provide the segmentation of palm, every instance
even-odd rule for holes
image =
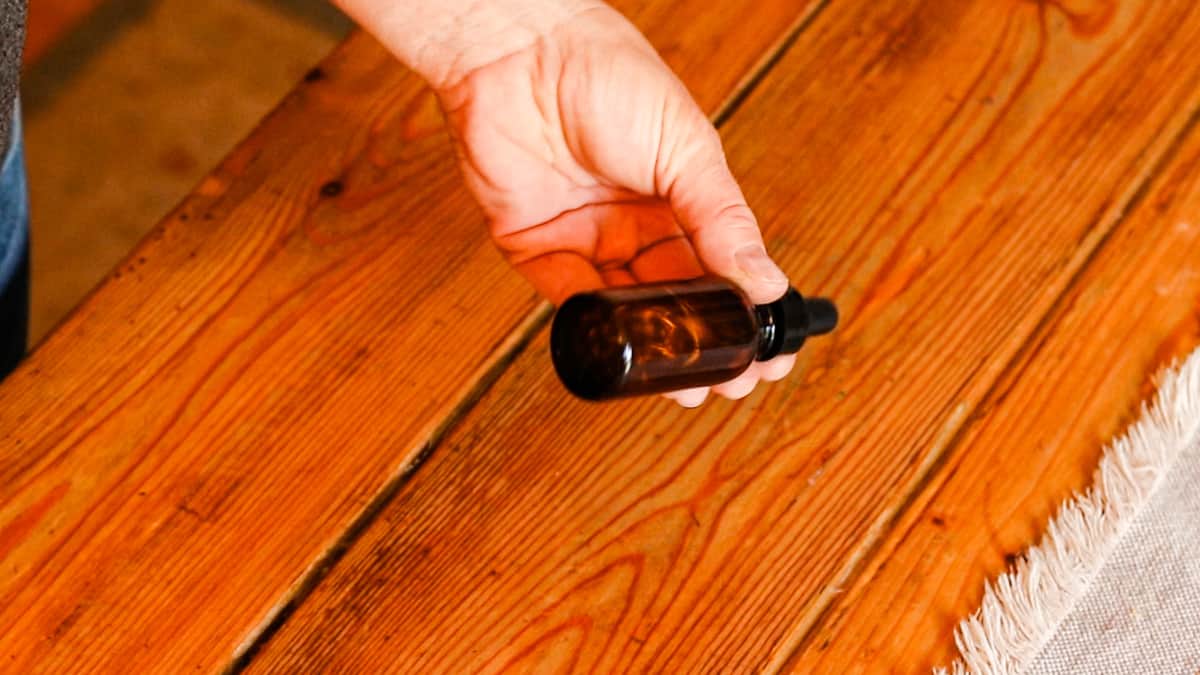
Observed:
[[[656,181],[655,168],[669,148],[663,146],[662,130],[696,122],[679,113],[688,109],[671,99],[688,95],[650,51],[623,49],[604,52],[593,45],[576,52],[560,47],[551,51],[531,48],[478,70],[443,98],[466,179],[486,212],[493,237],[503,254],[547,297],[557,303],[573,292],[599,286],[693,277],[703,274],[703,267]],[[712,133],[703,119],[701,133]]]
[[[695,277],[707,271],[735,280],[758,302],[769,302],[781,296],[788,282],[766,255],[756,222],[726,165],[715,130],[680,83],[635,28],[606,7],[517,52],[472,71],[460,82],[439,92],[466,181],[485,211],[494,241],[512,264],[546,297],[557,304],[576,292],[606,286]],[[791,366],[791,357],[781,357],[768,364],[756,364],[735,381],[713,388],[732,399],[747,394],[759,379],[779,379]],[[703,399],[704,391],[681,393],[679,401],[692,405]]]

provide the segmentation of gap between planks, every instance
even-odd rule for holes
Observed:
[[[271,115],[259,124],[257,131],[234,151],[216,172],[202,183],[184,205],[175,209],[162,226],[144,240],[139,250],[126,257],[127,265],[121,265],[121,269],[115,272],[107,284],[91,293],[90,298],[99,298],[94,301],[90,299],[81,307],[77,307],[55,338],[48,341],[48,345],[41,348],[22,373],[27,376],[36,377],[40,372],[37,356],[41,354],[43,362],[54,364],[54,350],[84,335],[83,331],[79,327],[89,321],[89,317],[97,317],[97,305],[103,305],[103,300],[113,301],[113,296],[120,297],[121,288],[115,290],[111,287],[117,284],[122,274],[136,277],[133,282],[135,286],[143,277],[136,273],[136,268],[146,262],[142,254],[151,255],[146,249],[171,250],[168,244],[162,244],[161,240],[175,232],[166,225],[175,221],[186,222],[191,215],[196,221],[203,220],[227,219],[233,208],[241,208],[245,203],[246,199],[255,196],[262,196],[264,192],[269,192],[268,201],[275,203],[275,198],[291,194],[282,191],[282,186],[266,184],[262,173],[252,174],[250,178],[240,179],[248,167],[263,167],[262,163],[255,164],[265,152],[270,157],[271,145],[265,140],[281,127],[273,126],[281,121],[276,119],[276,113],[294,123],[301,120],[296,119],[297,115],[286,115],[285,107],[294,106],[306,96],[325,96],[326,92],[303,89],[281,103]],[[419,437],[413,438],[413,446],[406,446],[406,458],[395,466],[383,467],[384,473],[380,474],[374,473],[362,474],[362,476],[349,476],[355,480],[365,480],[370,479],[371,489],[359,498],[352,501],[346,500],[344,509],[341,503],[331,504],[336,508],[337,522],[336,527],[331,527],[324,531],[319,538],[300,538],[305,545],[301,560],[295,561],[296,565],[289,568],[294,573],[289,573],[287,579],[283,579],[278,588],[275,584],[263,584],[256,580],[256,585],[269,587],[269,592],[259,594],[262,603],[255,603],[258,609],[247,625],[239,621],[235,629],[225,629],[217,635],[203,635],[199,639],[213,638],[226,638],[218,649],[210,652],[212,661],[211,667],[221,668],[228,664],[229,655],[244,648],[246,644],[246,635],[252,635],[261,630],[269,615],[274,615],[281,606],[280,598],[292,597],[294,589],[300,585],[299,579],[306,577],[313,567],[313,561],[322,558],[323,552],[334,542],[342,537],[348,524],[352,524],[366,503],[373,501],[377,494],[397,476],[409,467],[410,461],[414,453],[427,452],[434,429],[451,424],[453,417],[449,415],[465,396],[481,385],[480,377],[486,375],[486,371],[491,368],[495,359],[504,357],[503,352],[497,352],[498,348],[503,347],[512,335],[520,333],[516,328],[539,306],[527,290],[521,294],[529,299],[512,312],[511,322],[505,322],[505,329],[489,337],[487,343],[477,345],[487,350],[486,358],[478,371],[469,372],[469,379],[445,401],[444,405],[440,404],[436,419],[419,431]],[[747,49],[736,61],[726,60],[726,64],[734,64],[736,71],[727,73],[734,77],[727,77],[723,74],[718,73],[719,80],[714,80],[712,86],[702,80],[697,83],[702,88],[697,91],[697,98],[709,109],[715,109],[727,97],[727,93],[733,90],[735,85],[743,80],[751,65],[751,60],[759,58],[762,48]],[[755,44],[760,44],[764,50],[778,41],[780,36],[795,22],[797,17],[810,11],[812,6],[810,1],[806,0],[797,4],[781,4],[775,7],[775,11],[758,14],[758,18],[763,19],[774,16],[774,23],[766,24],[774,27],[770,31],[770,40],[750,41]],[[684,66],[683,75],[695,77],[702,72],[691,66],[702,65],[702,61],[695,58],[696,54],[689,49],[689,53],[685,53],[682,60],[671,58],[672,54],[668,54],[667,60],[673,62],[680,61],[678,65]],[[359,40],[355,46],[365,51],[358,54],[361,65],[378,69],[379,65],[376,61],[377,48],[366,49],[364,40]],[[80,611],[84,611],[85,604],[77,601],[71,601],[77,603],[71,614],[56,620],[63,631],[78,623]],[[334,62],[335,67],[348,66],[347,62],[338,62],[338,59],[349,59],[353,54],[354,46],[334,50],[334,54],[324,61],[322,67]],[[63,443],[62,436],[67,431],[57,430],[48,430],[44,429],[31,435],[39,441],[47,441],[54,444]],[[37,387],[27,387],[23,390],[21,385],[29,382],[15,383],[11,380],[5,383],[12,385],[6,389],[0,387],[0,395],[17,391],[18,396],[23,395],[36,398]],[[512,282],[505,282],[505,287],[510,289],[522,286],[505,266],[496,257],[496,264],[490,266],[501,276],[506,276]],[[116,406],[124,405],[133,398],[129,396],[123,400],[117,401],[111,406],[100,408],[104,418],[92,430],[103,424],[115,414]],[[670,30],[670,24],[663,25],[660,21],[659,25],[650,24],[642,27],[660,38],[665,30]],[[324,78],[321,68],[314,68],[305,82],[316,83]],[[429,112],[426,108],[420,109],[408,109],[405,120],[421,119],[422,111]],[[478,235],[477,239],[481,249],[493,254],[491,247],[487,245],[482,232],[477,230]],[[194,510],[188,510],[186,501],[177,505],[168,504],[168,509],[173,507],[183,513],[195,515]],[[440,178],[443,182],[447,179],[454,181],[453,166],[439,165],[452,173],[444,173]],[[294,214],[283,214],[280,220],[288,227],[294,226]],[[238,482],[234,482],[219,499],[224,500],[234,493]],[[238,276],[238,282],[242,286],[235,286],[234,297],[251,281],[243,280]],[[705,37],[704,31],[711,31],[721,27],[715,24],[704,28],[700,25],[701,34],[696,37]],[[212,323],[212,318],[201,323],[197,333],[208,329]],[[366,71],[350,69],[349,77],[361,77]],[[214,316],[218,316],[228,305],[228,299],[223,299],[224,303],[218,309]],[[357,214],[357,209],[338,209],[338,213]],[[297,178],[307,180],[315,177],[300,171]],[[352,171],[357,164],[352,161],[346,167],[342,167],[342,171]],[[320,183],[309,186],[301,186],[301,190],[317,190]],[[136,384],[136,392],[141,392],[146,385],[144,381]],[[400,73],[400,68],[390,65],[388,69],[392,74]],[[220,210],[214,211],[208,210],[213,203],[221,204]],[[229,233],[230,227],[216,228],[217,233]],[[167,658],[174,657],[173,653],[165,650],[161,650],[157,653],[167,653]],[[175,305],[175,312],[181,312],[185,304]],[[22,466],[14,464],[13,471],[25,471]],[[406,108],[406,106],[396,106],[393,100],[389,107],[396,109]],[[643,14],[639,7],[626,7],[626,11],[631,9]],[[77,438],[72,438],[73,447],[77,447],[80,442]],[[82,406],[75,411],[82,411],[86,414],[92,413]],[[199,235],[196,227],[192,227],[192,232],[184,234]],[[143,333],[131,331],[134,337],[141,338]],[[62,429],[70,429],[72,424],[60,424]],[[404,76],[402,81],[414,82],[410,76]],[[642,7],[655,8],[652,1]],[[103,607],[103,603],[91,603],[93,607]],[[467,198],[460,189],[455,195]],[[175,253],[187,253],[176,246]],[[212,407],[204,407],[204,414],[208,414]],[[169,358],[175,359],[180,352],[174,352]],[[66,585],[68,578],[60,580],[60,585]],[[175,513],[175,509],[166,516],[169,520]],[[196,250],[193,250],[189,259],[196,257]],[[105,658],[102,653],[96,653],[97,658]],[[203,662],[208,663],[208,657],[201,657]],[[148,265],[151,270],[158,271],[153,265]],[[253,298],[247,302],[255,307]],[[163,336],[157,336],[155,341],[161,341]],[[193,336],[187,336],[185,341],[191,341]],[[422,132],[419,128],[420,133],[431,133],[432,129]],[[342,109],[350,106],[339,106],[334,109]],[[353,112],[358,113],[359,109],[351,107]],[[272,555],[280,551],[272,548]],[[109,305],[108,312],[116,311]],[[194,298],[185,298],[188,304]],[[43,650],[43,656],[52,656]],[[436,129],[443,129],[439,122]],[[221,285],[221,290],[226,289],[227,285]],[[692,10],[697,10],[698,6],[691,6]],[[414,165],[409,165],[409,171],[412,171]],[[207,643],[199,643],[200,649]],[[186,395],[189,399],[194,390]],[[169,422],[167,429],[175,423]],[[321,179],[320,174],[316,174],[316,178]],[[251,240],[251,245],[259,242]],[[169,287],[159,293],[169,291]],[[134,325],[132,317],[129,325]],[[42,436],[50,435],[48,440]],[[258,184],[255,179],[263,180]],[[162,295],[158,295],[158,299],[163,299]],[[107,308],[100,306],[100,311]],[[50,357],[45,357],[49,350]],[[110,603],[109,608],[116,607]],[[318,112],[323,109],[317,106]],[[171,244],[179,244],[178,240]],[[370,109],[364,111],[370,114]],[[427,137],[418,135],[421,139]],[[190,265],[193,270],[196,265]],[[131,282],[121,282],[127,285]],[[23,375],[20,370],[17,375]],[[18,438],[18,444],[23,441]],[[328,502],[325,507],[331,507]],[[391,63],[390,57],[386,62]],[[287,131],[285,124],[283,131]],[[151,372],[158,372],[151,368]],[[57,633],[53,637],[60,637]],[[484,256],[491,259],[493,256]],[[50,533],[54,534],[53,527]],[[475,263],[477,268],[480,263]],[[364,91],[370,91],[369,87]],[[385,198],[384,204],[388,204]],[[165,304],[168,300],[162,300]],[[165,430],[160,434],[166,434]]]
[[[501,356],[476,382],[469,392],[440,422],[422,448],[398,475],[386,482],[359,514],[346,528],[317,558],[288,594],[280,600],[256,630],[247,636],[223,672],[231,674],[243,672],[261,649],[282,627],[318,585],[341,560],[349,549],[377,518],[405,484],[409,482],[438,448],[451,430],[458,426],[467,414],[494,385],[505,371],[549,321],[554,309],[549,303],[542,303],[497,349]],[[831,0],[818,0],[799,16],[776,43],[767,49],[711,117],[714,126],[720,127],[730,119],[765,78],[770,71],[828,5]]]
[[[381,62],[377,62],[377,56],[383,56],[380,49],[364,47],[366,41],[358,40],[357,47],[362,49],[362,53],[354,54],[354,46],[336,50],[332,56],[322,63],[322,67],[314,70],[305,78],[305,82],[318,82],[324,78],[321,69],[332,62],[335,68],[347,67],[351,81],[343,83],[332,92],[303,90],[298,92],[276,108],[276,112],[285,117],[284,121],[277,120],[274,113],[259,124],[258,131],[240,145],[238,149],[223,163],[216,173],[204,181],[186,203],[175,210],[161,226],[145,240],[139,249],[126,258],[128,265],[115,272],[104,288],[94,291],[84,306],[76,309],[55,338],[48,341],[35,355],[28,367],[17,373],[36,378],[40,372],[38,355],[42,356],[41,360],[48,364],[57,365],[56,356],[61,359],[61,354],[56,354],[55,350],[62,351],[62,344],[70,344],[72,340],[80,339],[84,336],[87,323],[92,320],[103,321],[97,318],[99,310],[107,309],[111,316],[113,299],[128,299],[130,283],[135,291],[142,281],[142,276],[136,269],[147,261],[142,254],[151,255],[151,250],[156,253],[167,252],[186,254],[181,242],[174,242],[165,245],[160,241],[173,234],[178,236],[181,231],[168,226],[176,221],[183,223],[189,220],[189,216],[207,221],[215,219],[219,222],[227,220],[234,209],[244,208],[247,204],[255,205],[251,199],[255,197],[264,197],[268,203],[277,203],[276,197],[290,196],[295,197],[303,197],[306,190],[315,190],[321,186],[319,182],[312,185],[297,185],[297,195],[289,191],[293,186],[283,186],[266,181],[261,170],[264,165],[258,160],[266,152],[269,159],[263,161],[280,160],[279,155],[271,156],[272,145],[266,142],[274,132],[288,132],[287,125],[293,123],[303,124],[304,117],[280,111],[290,106],[294,106],[306,96],[321,97],[332,94],[332,101],[343,103],[340,97],[348,93],[352,95],[363,92],[372,93],[372,81],[360,79],[368,72],[365,68],[379,68]],[[292,595],[293,591],[300,584],[298,580],[307,575],[313,566],[312,561],[321,558],[323,552],[330,548],[330,543],[338,540],[344,533],[348,524],[353,523],[366,504],[374,500],[376,495],[395,477],[409,467],[411,457],[418,452],[428,450],[433,431],[438,427],[447,423],[446,419],[452,419],[450,414],[454,409],[475,387],[479,386],[480,379],[492,365],[497,358],[503,357],[503,353],[497,353],[496,350],[503,345],[511,334],[516,333],[516,329],[538,305],[536,301],[526,289],[520,294],[528,298],[518,308],[514,308],[510,320],[502,330],[488,338],[487,342],[480,341],[475,345],[476,351],[487,350],[482,367],[475,371],[468,373],[469,377],[457,391],[450,392],[451,396],[439,403],[436,419],[416,431],[417,438],[412,438],[413,444],[405,447],[406,453],[404,459],[394,466],[379,467],[386,473],[364,472],[347,476],[357,484],[365,481],[370,490],[357,499],[340,504],[331,505],[336,509],[331,515],[336,517],[336,526],[325,529],[319,537],[305,537],[299,540],[304,544],[303,550],[298,552],[303,558],[293,561],[284,561],[290,571],[287,579],[281,579],[281,584],[263,584],[261,579],[256,579],[253,583],[260,587],[268,586],[267,592],[259,592],[257,598],[253,600],[255,615],[244,623],[238,620],[236,628],[218,629],[212,633],[200,633],[198,640],[221,640],[221,646],[217,651],[210,650],[196,649],[197,644],[185,645],[178,649],[156,651],[160,656],[147,656],[144,651],[140,654],[149,658],[179,658],[179,650],[191,648],[195,652],[189,656],[206,663],[212,660],[211,667],[219,669],[227,665],[230,655],[239,651],[245,647],[245,637],[259,631],[266,621],[266,617],[278,611],[280,598],[285,598]],[[726,68],[726,74],[715,73],[715,76],[720,78],[720,82],[708,86],[704,80],[694,83],[701,87],[697,92],[697,97],[709,109],[716,109],[721,102],[728,98],[728,94],[744,79],[745,75],[764,50],[769,48],[779,40],[791,26],[795,25],[796,18],[811,11],[813,3],[807,0],[801,3],[778,3],[772,11],[765,11],[757,18],[766,19],[774,14],[775,19],[774,23],[765,24],[777,29],[770,30],[770,40],[750,40],[749,44],[761,44],[763,48],[743,49],[743,53],[734,62],[726,58],[725,63],[734,63],[736,68]],[[66,631],[72,626],[79,626],[81,616],[88,617],[82,620],[84,624],[98,613],[109,612],[109,622],[116,608],[125,606],[119,603],[91,603],[92,608],[103,607],[103,609],[88,610],[86,603],[79,601],[71,601],[70,597],[63,596],[68,600],[75,603],[75,607],[69,615],[63,614],[50,620],[56,621],[55,638],[60,636],[59,631]],[[84,432],[82,436],[69,438],[69,442],[73,443],[72,448],[76,447],[82,442],[81,438],[87,438],[90,434],[116,416],[117,406],[124,406],[132,398],[126,397],[120,400],[103,404],[93,411],[84,406],[76,409],[76,413],[87,415],[95,413],[104,415],[102,421]],[[661,11],[657,17],[653,12],[644,12],[636,8],[626,7],[627,10],[635,8],[640,19],[646,19],[644,28],[660,39],[672,30],[671,15],[663,16]],[[693,78],[700,77],[704,70],[698,70],[692,66],[704,64],[691,51],[689,46],[689,51],[684,53],[682,59],[671,58],[679,54],[666,54],[668,61],[684,68],[682,74],[689,75]],[[203,334],[211,328],[214,320],[222,314],[232,301],[227,297],[218,297],[221,304],[213,315],[202,323],[196,333],[190,335],[185,332],[177,332],[172,337],[182,335],[185,344],[190,344],[193,339]],[[62,429],[69,429],[73,426],[59,423],[54,430],[48,430],[43,426],[41,431],[31,430],[31,437],[40,442],[48,442],[52,444],[61,444],[65,442]],[[276,556],[291,550],[268,539],[265,543],[271,547],[266,557],[255,561],[256,564],[273,564],[280,562]],[[236,270],[232,283],[241,285],[234,285],[233,298],[246,298],[244,294],[239,296],[254,277],[245,277],[244,270]],[[18,395],[37,400],[36,388],[26,386],[23,391],[21,384],[29,385],[27,381],[8,386],[7,391],[0,387],[0,395],[16,391]],[[504,287],[511,291],[522,285],[511,276],[511,272],[504,274],[507,268],[496,258],[493,272],[513,280],[505,283]],[[273,217],[272,224],[277,221],[287,228],[296,226],[297,213],[278,214],[272,211],[267,214]],[[228,486],[213,506],[214,509],[231,497],[245,497],[237,492],[238,480],[232,484]],[[183,235],[192,237],[192,244],[196,245],[198,238],[201,242],[209,240],[202,238],[202,229],[195,226],[181,227]],[[187,509],[186,500],[178,505],[170,504],[163,505],[169,509],[173,507],[175,510],[169,511],[166,517],[169,521],[177,511],[196,516],[195,511]],[[404,113],[406,121],[421,120],[421,115],[429,112],[428,108],[409,109]],[[444,164],[437,165],[443,167],[442,175],[437,177],[442,184],[447,180],[454,181],[453,166]],[[483,233],[476,230],[478,236],[473,236],[473,243],[477,243],[479,250],[495,253],[483,238]],[[365,209],[338,207],[329,207],[337,213],[349,214],[351,224],[354,217]],[[161,291],[156,300],[165,307],[168,301],[173,301],[169,291],[174,290],[169,287]],[[53,653],[56,643],[62,644],[60,640],[50,642],[51,648],[41,650],[43,656],[54,658],[62,656],[62,650],[57,654]],[[352,171],[359,163],[360,155],[355,155],[342,167],[342,171]],[[193,297],[184,295],[182,303],[174,305],[175,312],[182,312],[185,307],[196,299]],[[302,183],[312,182],[308,179],[321,179],[321,174],[310,175],[301,170],[296,177],[300,178]],[[251,295],[246,302],[251,309],[263,309],[263,304]],[[230,235],[231,225],[216,228],[217,236],[223,233],[227,236],[232,236],[241,243],[236,235]],[[367,112],[348,105],[330,106],[335,110],[344,110],[348,108],[352,113]],[[494,256],[484,255],[487,261],[481,262],[475,258],[469,261],[476,266],[487,266]],[[94,655],[101,659],[111,658],[112,649],[106,650],[102,649]],[[173,417],[162,430],[156,430],[160,438],[176,423]],[[151,264],[148,269],[161,280],[163,276],[161,265],[157,268]],[[362,64],[363,69],[351,68],[347,61],[354,57]],[[71,512],[68,508],[68,516],[78,516],[81,520],[90,517],[86,512]],[[202,415],[207,415],[217,404],[208,402],[202,410]],[[147,384],[144,379],[134,384],[137,388],[135,393],[143,391]],[[132,645],[123,645],[119,636],[114,639],[117,647],[127,646],[132,649],[137,649]],[[59,583],[62,587],[70,581],[74,580],[64,574]],[[180,351],[168,352],[168,358],[173,360],[179,358]],[[144,334],[140,331],[132,331],[131,338],[142,339]],[[42,416],[54,421],[54,415],[61,411],[52,408],[53,413]],[[117,282],[122,276],[135,276],[133,281]],[[223,292],[231,287],[223,281],[217,286]],[[51,604],[51,608],[45,614],[54,614],[59,607],[49,603],[44,604]],[[299,321],[302,314],[294,313],[287,319]],[[110,429],[118,428],[127,421],[119,419]],[[295,473],[300,467],[293,465],[282,467]],[[116,485],[121,485],[128,473],[117,477]],[[181,320],[170,327],[177,330],[181,324],[187,326],[186,322]],[[393,75],[401,71],[392,65],[388,69]],[[246,178],[241,177],[252,168],[260,169],[258,173],[250,172]],[[197,265],[188,265],[188,271],[194,273],[198,269]],[[23,471],[22,465],[18,464],[11,467],[14,471]],[[456,195],[469,200],[467,195],[456,189]],[[196,390],[193,389],[184,393],[188,400]],[[234,536],[228,527],[220,534]],[[312,217],[313,210],[305,210],[305,218]],[[212,371],[210,367],[199,381],[203,381]],[[190,630],[197,624],[188,622],[185,629]],[[219,476],[214,475],[214,485],[220,484]],[[191,495],[201,483],[193,483]],[[80,551],[95,550],[82,547],[87,544],[80,544]],[[193,250],[188,259],[195,258],[197,250]],[[261,241],[250,240],[250,244],[257,246]],[[86,581],[77,591],[88,588]],[[137,567],[137,561],[126,561],[133,563],[128,567]],[[74,366],[74,362],[66,360],[66,366]],[[431,128],[420,132],[427,134],[433,132]],[[122,284],[126,287],[114,290],[113,287]],[[351,251],[355,250],[355,246],[342,247]],[[129,318],[129,325],[135,325],[134,318]],[[338,251],[333,255],[344,255],[346,251]],[[215,204],[219,205],[216,211],[209,210]],[[186,448],[186,444],[180,443],[175,447]],[[109,658],[103,655],[104,650],[110,652]],[[365,353],[361,348],[355,358]],[[173,407],[175,411],[183,410],[183,407]],[[109,639],[104,637],[94,638],[103,641]],[[438,122],[435,127],[440,130],[442,125]],[[458,224],[460,228],[464,219],[460,218]],[[359,90],[352,89],[355,84],[359,85]],[[405,76],[402,80],[406,79],[411,82],[411,77]],[[702,24],[698,30],[707,30]],[[202,574],[195,575],[206,581]],[[104,396],[102,400],[108,401],[110,397]],[[171,402],[167,406],[174,406],[177,402]],[[386,58],[386,63],[391,63],[391,58]],[[348,365],[353,366],[355,361],[351,360]],[[278,173],[278,166],[271,172]],[[33,547],[33,552],[38,553],[37,547]],[[323,215],[331,215],[327,209]],[[204,296],[203,300],[207,302],[210,298]],[[62,377],[61,371],[54,376]],[[17,443],[21,443],[22,438],[17,438]],[[151,368],[150,373],[159,372]],[[168,293],[167,297],[160,294],[164,292]],[[233,353],[231,347],[226,353]],[[134,298],[142,297],[134,293]],[[702,34],[693,37],[703,38]],[[445,217],[446,213],[442,212],[440,216]],[[331,242],[318,242],[322,245]],[[409,164],[411,174],[413,165]],[[104,307],[106,301],[111,305]],[[166,553],[168,557],[176,554]],[[319,143],[312,147],[321,147]],[[381,343],[377,340],[373,346]],[[400,400],[404,401],[404,396],[400,396]],[[233,600],[227,596],[224,600]],[[149,318],[158,319],[157,315]],[[269,570],[273,575],[276,570]],[[399,200],[402,206],[405,201]],[[419,139],[427,137],[419,135]],[[343,280],[331,282],[335,284]],[[146,318],[138,314],[138,318]],[[15,382],[11,379],[7,384]],[[144,341],[137,344],[145,345]],[[258,393],[251,390],[250,394]],[[76,419],[73,412],[72,420]],[[652,23],[655,18],[658,23]],[[390,106],[395,106],[394,100]],[[318,105],[318,111],[323,109]],[[315,270],[305,270],[310,273]],[[652,2],[647,5],[653,7]],[[697,5],[691,9],[698,9]],[[368,149],[372,145],[367,143]],[[340,166],[341,162],[334,162]],[[162,363],[155,363],[157,367]],[[145,492],[138,495],[145,496]],[[326,507],[332,506],[325,503]],[[49,534],[53,534],[52,528]],[[20,569],[14,566],[14,570]],[[256,264],[261,261],[255,260]],[[192,641],[181,641],[187,643]],[[387,140],[397,140],[393,138]]]
[[[850,557],[845,571],[828,590],[820,595],[820,603],[809,613],[813,620],[800,624],[793,635],[795,645],[789,650],[782,650],[763,672],[779,672],[790,670],[787,666],[810,648],[813,640],[830,617],[836,596],[869,571],[868,563],[875,560],[890,533],[918,502],[932,480],[983,417],[979,411],[991,402],[999,388],[1008,384],[1003,378],[996,378],[986,389],[974,407],[956,412],[950,419],[957,425],[955,429],[943,429],[944,444],[934,445],[930,454],[920,465],[920,469],[904,490],[895,509],[885,512],[869,531],[871,536]],[[1081,244],[1083,251],[1078,264],[1072,269],[1061,291],[1038,320],[1033,331],[1005,363],[1005,370],[1021,363],[1032,351],[1036,351],[1065,299],[1069,298],[1105,245],[1143,201],[1177,156],[1181,148],[1200,122],[1200,107],[1191,111],[1188,118],[1125,202],[1116,204],[1098,214],[1092,224],[1100,224],[1114,209],[1116,213],[1110,226],[1097,234],[1098,227],[1089,228],[1089,236]]]
[[[1081,238],[1065,269],[1060,291],[1037,305],[1043,309],[1032,323],[1032,328],[1007,357],[1001,360],[998,368],[1002,369],[1010,366],[1035,346],[1035,338],[1053,314],[1056,308],[1136,205],[1144,199],[1150,187],[1169,162],[1196,123],[1197,112],[1194,107],[1191,113],[1182,115],[1183,122],[1174,133],[1163,133],[1166,137],[1151,144],[1161,149],[1147,168],[1129,177],[1129,181],[1115,197],[1116,204],[1108,203],[1089,221],[1092,225]],[[841,567],[843,580],[856,578],[862,570],[861,563],[874,555],[885,534],[891,531],[897,521],[912,505],[915,498],[925,489],[932,474],[960,444],[964,429],[970,428],[977,413],[997,387],[998,379],[982,386],[983,393],[974,406],[960,405],[943,425],[913,476],[902,485],[892,507],[876,518],[863,541],[859,542],[849,556],[850,563]],[[807,635],[822,622],[831,596],[822,595],[815,607],[804,618],[816,616],[812,622],[802,622],[785,641],[794,643],[793,652],[802,647]],[[773,665],[777,668],[784,662],[789,651],[785,645],[776,653],[785,657],[774,660]],[[1171,116],[1177,124],[1180,116]]]
[[[325,576],[334,568],[357,539],[362,535],[405,484],[410,481],[447,435],[494,384],[511,363],[521,354],[552,314],[550,303],[542,303],[497,349],[502,355],[476,382],[470,391],[448,415],[442,419],[422,448],[396,477],[384,484],[363,509],[325,551],[319,555],[288,595],[281,600],[255,631],[248,636],[223,672],[236,673],[243,671],[261,648],[282,626]]]

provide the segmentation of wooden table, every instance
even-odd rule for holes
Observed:
[[[0,387],[0,672],[472,672],[478,670],[715,672],[924,670],[953,656],[952,626],[979,601],[984,583],[1034,539],[1059,501],[1086,485],[1104,442],[1133,418],[1156,370],[1200,342],[1200,5],[1189,0],[891,0],[887,2],[627,0],[618,3],[658,47],[721,127],[727,151],[776,257],[803,290],[836,298],[845,318],[837,334],[805,348],[794,376],[744,399],[686,411],[657,398],[596,406],[569,399],[554,379],[546,350],[547,309],[489,246],[480,216],[460,183],[433,98],[368,38],[357,34],[322,63]]]

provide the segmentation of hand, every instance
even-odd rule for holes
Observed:
[[[757,223],[727,165],[717,132],[683,86],[640,33],[606,3],[585,1],[510,0],[489,5],[489,17],[475,23],[476,38],[451,37],[453,57],[436,58],[437,49],[427,46],[395,50],[418,67],[435,88],[445,112],[467,184],[483,207],[496,245],[519,272],[556,305],[578,291],[602,287],[700,276],[706,271],[738,283],[757,304],[773,301],[787,291],[788,279],[766,253]],[[784,378],[795,362],[792,355],[753,365],[739,377],[711,389],[735,400],[750,393],[758,381]],[[685,406],[698,406],[707,396],[707,388],[667,394]],[[497,5],[513,10],[496,17]]]

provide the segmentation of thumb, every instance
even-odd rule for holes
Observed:
[[[683,144],[662,165],[665,170],[658,183],[666,187],[665,195],[705,269],[738,284],[756,304],[773,302],[786,294],[789,280],[767,253],[758,224],[727,164],[717,131],[697,110],[698,124],[689,125],[692,131],[683,133],[677,144]]]

